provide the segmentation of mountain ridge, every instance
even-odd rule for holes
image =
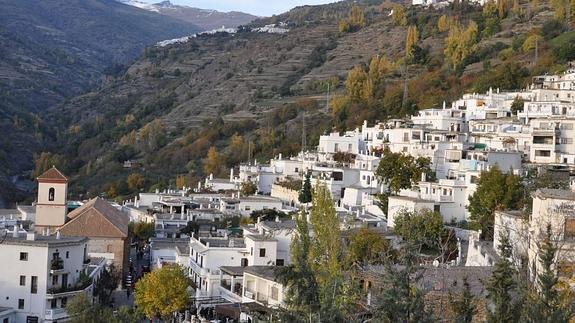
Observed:
[[[150,4],[135,0],[116,0],[121,3],[175,18],[187,22],[192,23],[201,27],[205,31],[216,29],[224,26],[228,28],[232,28],[247,24],[260,17],[246,13],[235,11],[223,12],[211,9],[202,9],[189,6],[172,4],[169,0]]]

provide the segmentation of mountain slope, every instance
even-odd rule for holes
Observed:
[[[238,26],[248,24],[259,17],[252,15],[241,12],[237,12],[233,11],[229,12],[221,12],[214,10],[201,9],[187,6],[173,4],[169,1],[165,1],[154,4],[149,4],[134,0],[117,0],[123,3],[133,6],[165,15],[191,23],[200,27],[204,30],[210,30],[220,28],[224,26],[227,28],[233,28]]]
[[[122,66],[140,55],[145,46],[153,44],[158,41],[198,32],[200,28],[180,20],[124,5],[112,0],[0,0],[0,79],[0,138],[0,186],[5,186],[8,177],[32,167],[32,153],[39,151],[45,138],[48,143],[53,141],[43,135],[43,121],[36,114],[69,98],[84,92],[102,79],[103,75],[121,72]]]
[[[125,196],[131,193],[126,187],[126,179],[132,170],[121,167],[124,160],[138,160],[144,166],[147,185],[172,183],[176,175],[186,174],[189,185],[210,172],[222,177],[234,166],[250,157],[263,161],[281,152],[287,155],[299,152],[305,120],[308,146],[313,146],[324,131],[353,129],[365,120],[383,120],[387,118],[402,117],[419,109],[441,106],[442,102],[456,99],[466,91],[483,92],[490,88],[519,89],[530,76],[553,70],[554,66],[574,57],[562,55],[570,48],[553,48],[567,42],[553,39],[568,30],[563,24],[554,22],[550,10],[543,6],[529,19],[511,15],[497,22],[497,28],[486,29],[482,8],[466,2],[440,9],[412,7],[406,10],[408,24],[418,25],[420,35],[410,60],[405,60],[405,38],[407,26],[398,25],[389,14],[391,9],[377,0],[359,1],[368,23],[351,32],[339,32],[338,22],[348,17],[353,1],[347,1],[321,6],[304,6],[274,18],[257,20],[236,34],[221,33],[192,38],[186,43],[151,48],[123,74],[109,80],[98,89],[69,101],[51,112],[51,123],[59,126],[54,131],[61,149],[55,150],[70,160],[68,172],[73,180],[72,191],[97,193],[105,191]],[[467,37],[449,38],[450,32],[437,30],[441,15],[459,16],[457,30],[479,25],[470,54],[455,67],[444,55],[445,43]],[[543,29],[544,44],[540,43],[538,56],[523,48],[532,27]],[[292,29],[284,34],[249,32],[250,28],[274,23]],[[327,95],[333,100],[326,104]],[[404,71],[407,65],[408,79]]]

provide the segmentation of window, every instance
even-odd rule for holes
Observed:
[[[567,240],[574,240],[575,238],[575,219],[567,218],[566,220],[565,218],[564,233],[564,239]]]
[[[51,300],[50,308],[52,309],[57,308],[57,298],[56,300],[55,298]]]
[[[276,261],[276,265],[279,266],[284,266],[284,259],[277,259]]]
[[[37,294],[38,281],[38,277],[36,276],[31,276],[31,293],[33,294]]]
[[[259,256],[261,257],[265,257],[266,255],[266,249],[264,248],[260,248],[259,251]]]
[[[274,286],[271,289],[271,299],[276,300],[278,300],[278,288]]]
[[[250,255],[253,255],[253,247],[251,247],[250,250]]]
[[[20,275],[20,286],[25,286],[25,277],[26,276]]]
[[[241,266],[243,267],[247,267],[248,265],[248,259],[246,258],[242,258],[241,261]]]
[[[50,201],[54,201],[55,197],[55,190],[52,186],[49,190],[48,195],[48,200]]]
[[[27,261],[28,259],[28,253],[26,252],[20,252],[20,260],[23,261]]]
[[[66,251],[66,256],[65,256],[67,260],[69,257],[69,251]]]
[[[8,318],[4,318],[3,321],[3,323],[9,323],[9,319]]]
[[[24,299],[18,299],[18,309],[24,309]]]
[[[52,278],[52,285],[57,285],[58,283],[58,277],[57,275],[53,275]]]
[[[61,308],[65,308],[67,304],[67,297],[63,297],[61,300]]]

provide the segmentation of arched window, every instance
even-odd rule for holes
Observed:
[[[48,200],[50,201],[54,201],[55,195],[55,190],[54,188],[50,188],[49,191],[48,196]]]

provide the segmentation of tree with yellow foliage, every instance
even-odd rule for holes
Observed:
[[[364,69],[360,66],[355,66],[348,74],[348,76],[344,84],[347,91],[348,96],[353,100],[358,100],[364,97],[363,92],[364,84],[368,78],[368,76]]]
[[[477,49],[477,39],[478,29],[475,22],[471,21],[465,30],[459,23],[453,24],[450,28],[448,35],[445,42],[444,54],[454,69],[463,62],[470,55]]]
[[[450,22],[450,18],[446,15],[442,15],[438,20],[438,28],[439,32],[445,32],[445,31],[449,30]]]
[[[418,38],[417,27],[413,25],[412,25],[408,27],[406,38],[406,50],[405,55],[408,60],[412,58],[413,56],[413,49],[417,42]]]
[[[190,296],[187,289],[190,284],[186,273],[181,267],[177,266],[164,266],[147,274],[135,284],[135,303],[145,316],[151,320],[157,318],[166,320],[173,315],[174,312],[178,312],[185,309]]]
[[[222,162],[220,156],[215,147],[213,147],[213,146],[209,148],[206,159],[204,161],[204,173],[207,175],[211,174],[215,174],[217,175],[221,170],[222,166]]]
[[[522,46],[522,49],[524,53],[528,53],[532,50],[534,50],[534,55],[533,64],[537,63],[540,45],[544,40],[540,33],[540,30],[536,29],[535,29],[530,32],[528,36],[525,40]]]
[[[143,188],[145,184],[145,180],[144,176],[138,173],[133,173],[128,176],[127,181],[128,187],[132,190],[139,190]]]
[[[176,187],[179,189],[181,189],[186,186],[187,180],[186,175],[178,175],[176,178]]]
[[[354,32],[366,26],[366,21],[364,13],[362,9],[356,4],[354,4],[351,9],[348,19],[341,20],[338,27],[340,32]]]
[[[393,6],[392,13],[392,18],[395,24],[399,26],[406,26],[407,24],[407,17],[405,11],[405,10],[402,5],[398,4],[397,4]]]

